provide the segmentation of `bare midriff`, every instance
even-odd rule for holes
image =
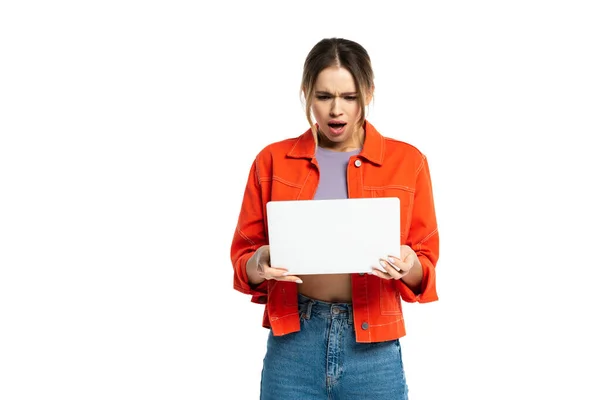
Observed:
[[[305,275],[299,276],[303,283],[298,285],[298,292],[305,296],[318,300],[329,302],[344,302],[349,303],[352,299],[352,283],[350,274],[322,274],[318,275]]]

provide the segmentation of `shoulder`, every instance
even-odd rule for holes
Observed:
[[[385,149],[385,158],[395,163],[401,163],[411,165],[414,170],[418,173],[427,163],[427,157],[419,148],[412,144],[396,139],[388,137],[384,137]]]
[[[282,160],[290,158],[310,158],[314,156],[315,146],[314,139],[312,135],[312,131],[308,129],[298,136],[290,137],[268,144],[258,153],[257,160],[263,160],[267,159],[274,160],[278,159]]]
[[[268,144],[261,149],[257,155],[257,160],[265,157],[273,157],[284,156],[292,150],[299,140],[300,140],[301,136],[296,136],[283,139],[279,141],[273,142]]]
[[[395,153],[400,152],[404,155],[409,155],[413,157],[421,159],[425,157],[424,153],[418,148],[414,145],[400,140],[384,136],[383,138],[386,147],[386,151],[393,152]]]
[[[314,141],[311,146],[312,135],[308,131],[298,136],[285,138],[278,141],[272,142],[264,146],[256,155],[254,160],[255,168],[260,171],[260,175],[272,175],[274,169],[280,170],[290,168],[297,163],[291,164],[295,160],[307,157],[312,149],[312,153],[314,153]]]
[[[417,170],[425,160],[425,156],[421,150],[412,144],[380,133],[368,120],[366,124],[367,138],[365,145],[366,151],[371,158],[378,161],[383,165],[394,166],[401,164],[408,167],[412,164]]]

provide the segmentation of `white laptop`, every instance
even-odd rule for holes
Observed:
[[[271,266],[287,268],[292,275],[314,274],[366,273],[371,271],[373,266],[377,266],[380,258],[385,258],[389,255],[400,255],[400,199],[395,197],[386,198],[359,198],[332,200],[314,200],[272,201],[267,203],[267,213]]]

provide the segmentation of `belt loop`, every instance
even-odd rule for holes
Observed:
[[[305,315],[305,319],[307,319],[307,320],[311,318],[311,313],[312,307],[314,303],[314,302],[312,299],[308,301],[306,308]]]
[[[349,325],[353,326],[353,308],[354,307],[350,306],[348,308],[348,319]]]

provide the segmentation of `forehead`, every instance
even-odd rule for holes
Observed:
[[[333,66],[324,69],[319,74],[315,83],[315,91],[324,91],[332,93],[355,92],[356,88],[353,76],[348,70],[342,67]]]

